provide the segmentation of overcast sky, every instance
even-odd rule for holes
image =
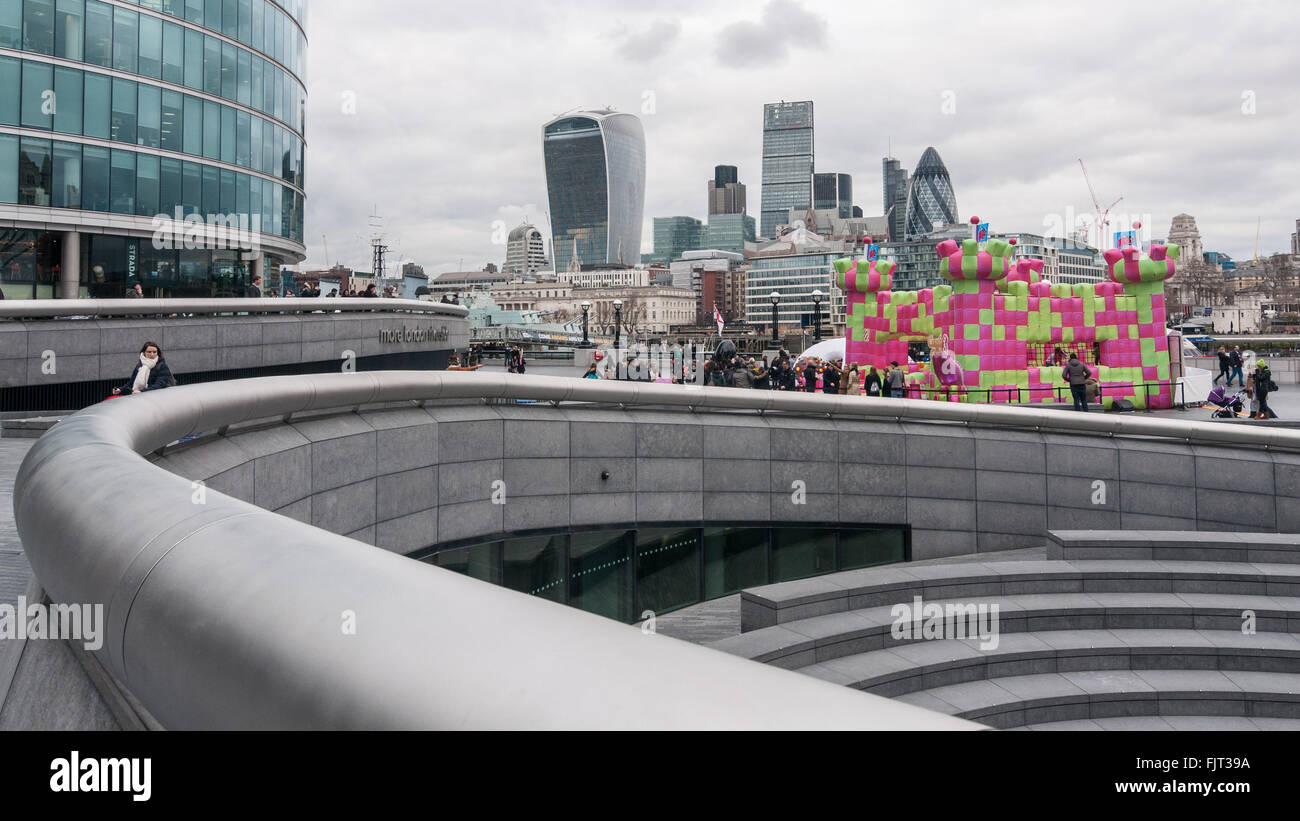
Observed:
[[[1293,2],[1093,2],[1089,3],[781,0],[580,0],[447,2],[311,0],[308,27],[307,268],[337,262],[369,271],[370,213],[382,215],[392,261],[415,260],[431,274],[504,262],[504,232],[526,218],[549,236],[540,126],[559,112],[607,105],[642,117],[648,148],[643,251],[651,250],[653,216],[706,216],[705,187],[715,164],[735,164],[748,190],[748,212],[757,219],[760,206],[762,105],[783,99],[815,101],[815,170],[852,174],[855,202],[869,216],[882,213],[880,165],[888,149],[911,170],[927,146],[935,146],[950,171],[961,216],[980,215],[997,231],[1045,232],[1049,225],[1094,209],[1077,159],[1083,157],[1103,208],[1122,195],[1114,229],[1138,217],[1163,239],[1175,213],[1195,215],[1206,248],[1251,257],[1260,217],[1260,254],[1287,250],[1300,212],[1300,4]]]

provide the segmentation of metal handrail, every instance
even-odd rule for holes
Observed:
[[[371,547],[207,489],[148,462],[139,455],[196,432],[316,409],[351,408],[378,402],[476,397],[507,397],[671,405],[687,400],[715,408],[806,409],[815,397],[770,397],[729,390],[480,373],[373,372],[264,378],[187,386],[132,396],[83,410],[61,422],[33,445],[18,472],[14,495],[15,517],[26,555],[42,585],[56,603],[104,603],[106,625],[99,657],[122,685],[166,728],[605,728],[744,728],[981,729],[980,725],[653,634]]]
[[[445,315],[451,317],[465,317],[468,312],[468,307],[422,300],[346,297],[332,298],[268,297],[257,298],[220,298],[61,299],[10,300],[0,301],[0,318],[25,319],[60,317],[86,317],[93,318],[147,315],[264,313],[401,312]]]

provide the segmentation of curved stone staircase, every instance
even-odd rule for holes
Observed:
[[[1051,532],[1046,560],[889,566],[766,586],[741,593],[741,635],[711,644],[717,649],[1000,728],[1121,729],[1300,729],[1300,536],[1288,534],[1104,531]],[[979,635],[975,613],[981,605],[997,631]]]

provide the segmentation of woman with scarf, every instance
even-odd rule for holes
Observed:
[[[174,385],[175,381],[158,345],[151,341],[146,341],[142,347],[137,365],[128,381],[121,386],[113,389],[113,395],[137,394],[145,391],[165,388]]]

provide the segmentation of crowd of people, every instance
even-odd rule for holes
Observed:
[[[324,294],[325,298],[401,298],[393,285],[386,286],[381,294],[374,283],[361,290],[332,288],[328,294]],[[318,281],[309,281],[303,283],[296,292],[291,288],[286,288],[278,295],[286,298],[319,298],[323,295]],[[264,296],[261,276],[254,276],[246,289],[246,297],[257,298]],[[128,290],[127,297],[144,295],[141,293],[132,293]],[[444,297],[443,301],[459,305],[459,302],[450,300]],[[277,296],[274,290],[269,294],[264,295]],[[139,289],[138,283],[134,288]]]
[[[906,394],[905,370],[895,361],[881,369],[860,366],[856,362],[845,365],[842,359],[825,361],[813,358],[796,358],[783,348],[774,356],[747,356],[737,352],[734,347],[724,343],[713,357],[704,361],[702,367],[686,346],[674,349],[671,376],[661,373],[655,362],[633,354],[613,373],[609,364],[603,369],[593,361],[583,378],[614,378],[633,381],[661,381],[704,386],[903,398]]]

